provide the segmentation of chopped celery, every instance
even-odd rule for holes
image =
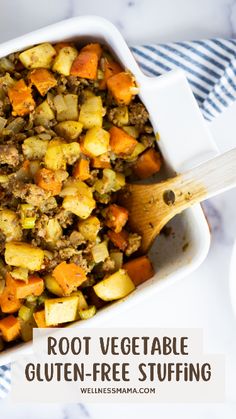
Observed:
[[[28,321],[31,317],[33,312],[33,309],[28,307],[24,305],[23,304],[20,308],[18,313],[20,318],[24,321]]]
[[[92,305],[87,308],[88,309],[80,310],[78,312],[81,320],[86,320],[92,317],[96,314],[96,309],[95,305]]]

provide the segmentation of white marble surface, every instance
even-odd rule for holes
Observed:
[[[106,325],[123,326],[192,327],[200,327],[204,329],[205,339],[205,350],[226,354],[227,380],[227,400],[224,404],[172,405],[137,404],[133,405],[92,405],[88,406],[76,405],[59,406],[51,405],[11,405],[8,399],[0,402],[0,417],[6,419],[76,419],[89,417],[99,419],[128,417],[139,419],[145,415],[151,419],[158,416],[163,419],[178,418],[219,418],[232,419],[236,417],[236,323],[230,303],[228,273],[233,243],[236,236],[236,220],[235,216],[236,194],[235,189],[209,201],[206,206],[212,228],[212,244],[208,258],[195,273],[155,295],[140,306],[133,307],[122,316],[115,317]],[[160,42],[174,40],[182,40],[213,37],[234,37],[236,33],[236,1],[231,0],[84,0],[0,0],[0,42],[53,22],[76,15],[85,14],[97,14],[108,18],[117,25],[129,43]],[[223,151],[236,145],[236,103],[209,126],[221,151]]]

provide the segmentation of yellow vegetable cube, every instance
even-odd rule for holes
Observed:
[[[62,233],[62,229],[57,219],[51,218],[53,219],[49,219],[47,224],[46,229],[45,241],[48,243],[55,244],[57,240],[61,237]]]
[[[17,215],[14,211],[6,209],[2,209],[1,211],[0,209],[0,229],[5,236],[6,237],[6,241],[20,240],[22,236],[22,231],[19,220]]]
[[[77,296],[71,296],[67,297],[52,299],[45,300],[45,314],[46,326],[52,326],[73,321],[76,320],[77,316],[79,297]]]
[[[83,125],[80,123],[82,122],[74,121],[63,121],[56,125],[55,130],[58,135],[68,140],[76,140],[82,131]]]
[[[94,246],[93,247],[91,250],[92,255],[95,263],[99,263],[104,261],[108,256],[109,258],[109,254],[107,246],[107,242],[105,241],[102,242]]]
[[[45,155],[47,148],[48,144],[48,140],[42,140],[37,136],[33,136],[24,140],[23,145],[22,143],[22,148],[24,156],[26,159],[31,160],[42,159]]]
[[[22,63],[25,67],[29,69],[40,68],[50,68],[52,64],[53,58],[55,57],[56,53],[55,49],[53,47],[50,43],[43,43],[27,50],[19,54],[19,58]]]
[[[64,95],[58,95],[54,97],[54,103],[57,113],[57,121],[59,122],[63,121],[68,120],[78,121],[79,114],[78,113],[78,96],[74,94],[68,94]]]
[[[64,156],[65,159],[68,164],[74,164],[76,160],[77,161],[80,156],[80,147],[79,143],[75,142],[70,142],[72,143],[64,144],[62,148]]]
[[[85,136],[83,145],[86,152],[90,155],[95,157],[107,152],[109,148],[109,145],[110,135],[107,131],[103,129],[98,127],[93,127],[95,128],[92,128],[87,131]]]
[[[63,75],[68,76],[70,75],[70,71],[72,64],[76,57],[78,53],[76,49],[70,46],[66,46],[62,48],[61,48],[58,54],[55,59],[52,69],[54,71],[58,73]]]
[[[77,194],[79,195],[71,196],[66,196],[63,201],[62,206],[65,209],[69,211],[83,219],[84,219],[88,218],[95,207],[96,205],[95,200],[92,198],[87,197],[82,194]]]
[[[88,97],[86,101],[82,104],[80,109],[79,120],[83,125],[84,129],[89,129],[95,127],[102,127],[104,110],[103,109],[102,100],[100,96],[91,96],[93,97]]]
[[[91,216],[85,220],[83,220],[79,221],[78,226],[79,231],[83,236],[86,239],[84,240],[92,241],[92,242],[96,240],[97,236],[101,226],[100,223],[99,219],[95,216]]]
[[[50,275],[44,276],[45,286],[49,292],[60,297],[64,295],[62,288],[60,286],[54,277]]]
[[[55,115],[49,104],[47,100],[46,100],[40,104],[40,105],[36,107],[35,111],[35,115],[34,120],[36,125],[45,125],[49,121],[55,118]]]
[[[74,292],[70,295],[73,296],[77,296],[79,298],[78,305],[78,310],[86,310],[88,307],[87,301],[86,300],[82,292],[82,291],[79,290]]]
[[[5,244],[5,260],[8,265],[25,268],[34,271],[40,270],[44,259],[44,253],[42,249],[33,246],[27,243],[21,242],[10,242]]]
[[[67,143],[59,139],[55,139],[50,141],[45,155],[44,160],[45,165],[48,169],[55,170],[65,169],[66,167],[66,159],[64,154],[63,145]]]
[[[134,284],[124,269],[117,270],[118,271],[96,284],[93,288],[98,297],[105,301],[110,301],[119,299],[125,297],[135,289],[135,285]]]

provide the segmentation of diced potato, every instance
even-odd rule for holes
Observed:
[[[58,95],[54,97],[54,103],[57,113],[57,121],[59,122],[67,120],[71,121],[78,121],[79,114],[78,113],[78,96],[73,94],[68,94],[64,95]]]
[[[128,107],[124,105],[125,106],[121,106],[114,108],[113,113],[114,111],[114,118],[112,122],[116,125],[120,127],[123,127],[123,126],[128,124],[129,122],[129,118]],[[126,127],[122,128],[124,129]],[[130,135],[132,135],[131,133]]]
[[[82,104],[80,109],[79,120],[83,125],[84,129],[89,129],[95,127],[102,127],[104,111],[103,109],[102,100],[101,96],[91,96],[93,97],[88,97],[86,101]]]
[[[91,250],[92,255],[95,263],[99,263],[104,261],[108,256],[109,258],[109,254],[107,245],[107,241],[104,241],[94,246],[93,247]]]
[[[88,218],[95,207],[96,203],[94,199],[83,195],[84,194],[79,194],[75,196],[66,196],[63,201],[62,206],[65,209],[69,211],[83,219],[84,219]]]
[[[62,140],[60,139],[50,140],[44,159],[45,166],[49,169],[54,170],[66,169],[66,159],[64,154],[63,145],[67,144]]]
[[[63,154],[65,159],[68,164],[73,164],[77,161],[80,156],[80,145],[76,142],[70,142],[72,143],[64,144],[62,147]]]
[[[42,249],[33,246],[27,243],[19,242],[10,242],[6,243],[5,250],[5,260],[8,265],[13,266],[25,268],[34,271],[40,270],[43,262],[44,257],[44,253]]]
[[[78,53],[76,49],[73,47],[69,46],[65,46],[59,50],[59,52],[54,61],[54,63],[52,69],[56,72],[63,75],[68,76],[70,75],[70,71],[72,64]]]
[[[46,288],[53,294],[54,294],[60,297],[64,295],[62,288],[60,286],[56,280],[52,275],[47,275],[44,279]]]
[[[98,233],[101,227],[99,219],[95,216],[91,216],[85,220],[83,220],[79,221],[78,226],[78,228],[80,232],[86,240],[93,242],[96,240]]]
[[[76,320],[77,316],[79,297],[77,296],[71,296],[67,297],[52,299],[45,300],[45,318],[47,326],[52,326],[73,321]]]
[[[52,64],[52,62],[56,54],[56,52],[52,45],[49,43],[43,43],[27,50],[19,54],[19,58],[22,63],[25,67],[29,69],[40,68],[50,68]]]
[[[89,198],[92,198],[93,196],[93,192],[92,188],[88,186],[85,182],[75,179],[69,179],[64,183],[64,187],[60,194],[61,197],[70,196],[75,196],[79,194],[81,194]]]
[[[122,188],[125,184],[125,177],[122,173],[118,173],[110,169],[104,169],[103,172],[103,178],[99,179],[95,182],[94,187],[97,192],[101,194],[117,191]]]
[[[55,130],[58,135],[68,140],[73,140],[77,139],[81,132],[82,132],[83,126],[81,122],[75,121],[64,121],[62,122],[61,122],[55,126]]]
[[[90,306],[86,309],[80,310],[78,311],[80,319],[83,320],[87,320],[95,315],[97,310],[96,309],[95,305],[91,305],[93,306]]]
[[[132,281],[128,275],[125,270],[121,269],[96,284],[93,288],[95,292],[98,297],[105,301],[110,301],[119,299],[125,297],[135,289],[135,287]]]
[[[29,272],[28,269],[20,267],[16,268],[11,271],[11,275],[14,279],[21,280],[27,282],[28,280],[28,276]]]
[[[62,234],[62,229],[57,219],[53,218],[51,219],[49,219],[47,224],[46,229],[45,241],[50,244],[55,244]]]
[[[74,292],[70,295],[73,296],[77,296],[79,298],[78,303],[78,310],[86,310],[88,307],[87,301],[86,300],[82,292],[83,291],[78,290]]]
[[[15,240],[16,241],[21,240],[22,234],[22,232],[19,220],[17,215],[14,211],[6,209],[2,209],[1,211],[0,209],[0,229],[5,236],[7,242]]]
[[[22,143],[22,148],[24,156],[26,159],[31,160],[42,159],[45,155],[47,148],[48,144],[48,140],[42,140],[37,136],[33,136],[24,140],[23,145]]]
[[[95,157],[107,152],[109,148],[109,141],[110,137],[109,133],[105,130],[101,128],[97,127],[93,127],[95,128],[91,128],[87,131],[84,139],[83,146],[86,152],[90,155]]]
[[[35,115],[34,120],[36,125],[44,125],[48,123],[48,121],[53,120],[55,117],[55,115],[53,111],[49,105],[47,100],[46,100],[40,104],[40,105],[36,107],[35,111]]]

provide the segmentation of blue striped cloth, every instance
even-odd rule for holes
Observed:
[[[137,46],[131,48],[139,64],[145,73],[152,76],[157,76],[173,69],[180,68],[184,70],[196,98],[204,116],[207,120],[211,120],[218,115],[231,103],[236,99],[236,62],[235,58],[236,48],[236,40],[213,39],[209,40],[186,42],[179,42],[166,44]],[[8,392],[10,388],[10,370],[9,366],[0,367],[0,398],[3,398]]]

